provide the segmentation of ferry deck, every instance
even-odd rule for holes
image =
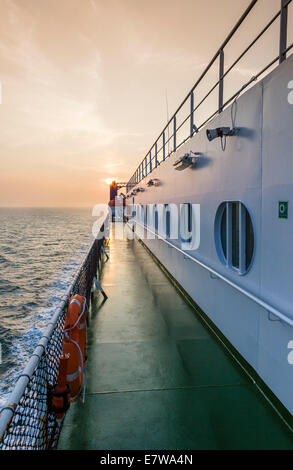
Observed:
[[[232,354],[217,335],[207,324],[202,313],[173,285],[172,281],[138,240],[116,240],[112,234],[108,260],[104,265],[100,280],[108,296],[106,301],[95,291],[91,312],[91,323],[88,331],[87,358],[87,385],[84,405],[80,400],[72,405],[66,416],[57,449],[194,449],[293,449],[292,431]]]
[[[293,449],[292,392],[292,270],[293,262],[291,205],[293,196],[292,123],[293,111],[292,0],[281,0],[278,10],[252,41],[248,38],[239,55],[232,63],[227,48],[245,20],[257,12],[258,0],[252,1],[164,128],[127,183],[119,185],[126,188],[124,198],[126,209],[135,204],[142,208],[150,204],[158,204],[165,208],[166,242],[162,244],[158,226],[159,212],[153,207],[153,225],[140,209],[134,222],[151,231],[154,224],[155,239],[142,242],[113,236],[120,225],[113,223],[108,261],[102,261],[104,237],[94,239],[44,330],[41,338],[0,413],[0,450],[95,449],[119,450],[142,449],[184,450],[213,449]],[[76,365],[62,354],[68,311],[75,295],[83,296],[83,305],[90,305],[86,367],[87,381],[85,401],[75,401],[66,413],[73,379],[82,383],[83,355]],[[273,25],[278,27],[277,50],[271,49],[272,58],[252,71],[238,89],[227,93],[227,76],[254,47],[263,47],[259,42]],[[171,214],[167,231],[167,208],[172,204],[189,209],[182,218],[185,236],[192,231],[190,240],[202,241],[187,251],[167,240],[171,234]],[[204,97],[198,94],[202,83],[214,66],[218,67],[217,81]],[[98,273],[99,282],[109,297],[106,301],[97,290],[90,294]],[[200,207],[201,223],[192,224],[192,205]],[[202,110],[210,97],[214,100],[213,114]],[[74,368],[74,375],[62,367],[67,359]],[[178,228],[177,219],[172,217],[172,224]],[[110,195],[110,206],[116,200]],[[106,218],[101,224],[101,236]]]

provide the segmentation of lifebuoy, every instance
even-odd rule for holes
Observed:
[[[51,411],[55,413],[56,421],[62,421],[70,405],[70,389],[69,384],[66,383],[67,369],[68,362],[69,358],[69,354],[62,354],[60,357],[60,361],[57,382],[51,391]]]
[[[70,387],[70,401],[72,402],[78,399],[85,384],[85,359],[86,337],[86,300],[80,295],[76,294],[71,299],[67,311],[64,328],[63,349],[62,354],[69,354],[69,358],[67,366],[66,378],[66,382]]]

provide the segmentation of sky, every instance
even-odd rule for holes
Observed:
[[[0,0],[0,79],[2,90],[2,101],[0,108],[0,206],[90,207],[101,202],[107,202],[109,189],[104,181],[108,178],[127,181],[165,125],[167,118],[167,102],[169,115],[173,113],[250,2],[250,0],[147,0]],[[259,4],[226,52],[226,67],[244,49],[248,40],[252,40],[279,7],[279,0],[259,0]],[[250,79],[262,61],[278,52],[277,40],[278,27],[277,23],[254,53],[237,65],[225,90],[226,94]],[[203,93],[218,79],[216,65],[198,93]],[[195,118],[203,118],[209,107]]]

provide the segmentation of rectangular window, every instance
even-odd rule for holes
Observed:
[[[192,204],[190,203],[186,204],[188,205],[188,233],[191,234],[192,232]]]
[[[227,208],[225,207],[222,218],[221,223],[221,239],[222,247],[225,258],[227,258]]]
[[[154,205],[154,225],[156,232],[158,229],[158,221],[159,223],[158,216],[158,210],[156,205]]]
[[[190,203],[185,203],[181,205],[180,216],[180,227],[181,239],[184,243],[188,243],[191,242],[192,238],[192,222],[193,224],[192,215],[192,204]]]
[[[248,268],[251,263],[253,255],[254,247],[254,232],[252,222],[250,217],[248,211],[246,211],[246,241],[245,239],[246,245],[246,269],[248,269]]]
[[[165,225],[166,237],[169,238],[170,238],[171,228],[171,217],[170,210],[167,203],[166,205],[165,203]]]
[[[147,225],[148,225],[148,214],[149,208],[147,204],[145,207],[145,217],[144,224]]]
[[[235,268],[239,269],[239,204],[238,202],[234,202],[233,204],[232,202],[232,264]]]

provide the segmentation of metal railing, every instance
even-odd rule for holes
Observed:
[[[288,12],[289,6],[292,0],[280,0],[281,4],[280,9],[266,25],[262,30],[225,72],[225,49],[242,24],[260,0],[253,0],[248,7],[209,63],[195,84],[181,103],[149,150],[144,158],[128,182],[126,188],[128,193],[132,189],[158,166],[162,162],[163,162],[212,119],[219,114],[249,86],[272,67],[276,62],[282,63],[287,57],[288,52],[293,48],[293,42],[288,47],[287,40],[288,18]],[[240,61],[280,17],[279,54],[247,82],[234,94],[224,103],[224,87],[225,79]],[[215,63],[219,58],[219,79],[205,95],[195,107],[195,98],[197,89],[212,67]],[[199,125],[195,127],[195,113],[206,101],[218,87],[218,99],[217,110]],[[178,114],[189,101],[189,112],[185,118],[179,123]],[[182,141],[178,142],[178,132],[187,124],[188,129],[185,136]],[[173,131],[170,136],[170,126]]]
[[[50,409],[50,393],[56,383],[62,350],[65,316],[71,295],[79,294],[86,298],[87,306],[89,304],[92,285],[98,269],[102,254],[103,238],[103,224],[99,236],[93,240],[73,278],[72,282],[61,300],[39,342],[26,366],[20,375],[13,390],[10,395],[6,404],[0,411],[0,450],[44,450],[56,448],[62,425]]]
[[[281,311],[277,308],[273,306],[253,293],[247,290],[220,273],[216,270],[187,252],[183,250],[171,242],[154,230],[153,230],[144,223],[139,222],[136,217],[132,222],[132,224],[135,224],[141,227],[141,229],[145,230],[150,233],[159,240],[163,242],[171,248],[183,255],[186,260],[189,260],[195,263],[209,272],[213,279],[221,280],[245,296],[264,309],[265,312],[270,313],[276,317],[280,321],[293,328],[293,319],[287,314]],[[127,223],[132,229],[131,221]]]

